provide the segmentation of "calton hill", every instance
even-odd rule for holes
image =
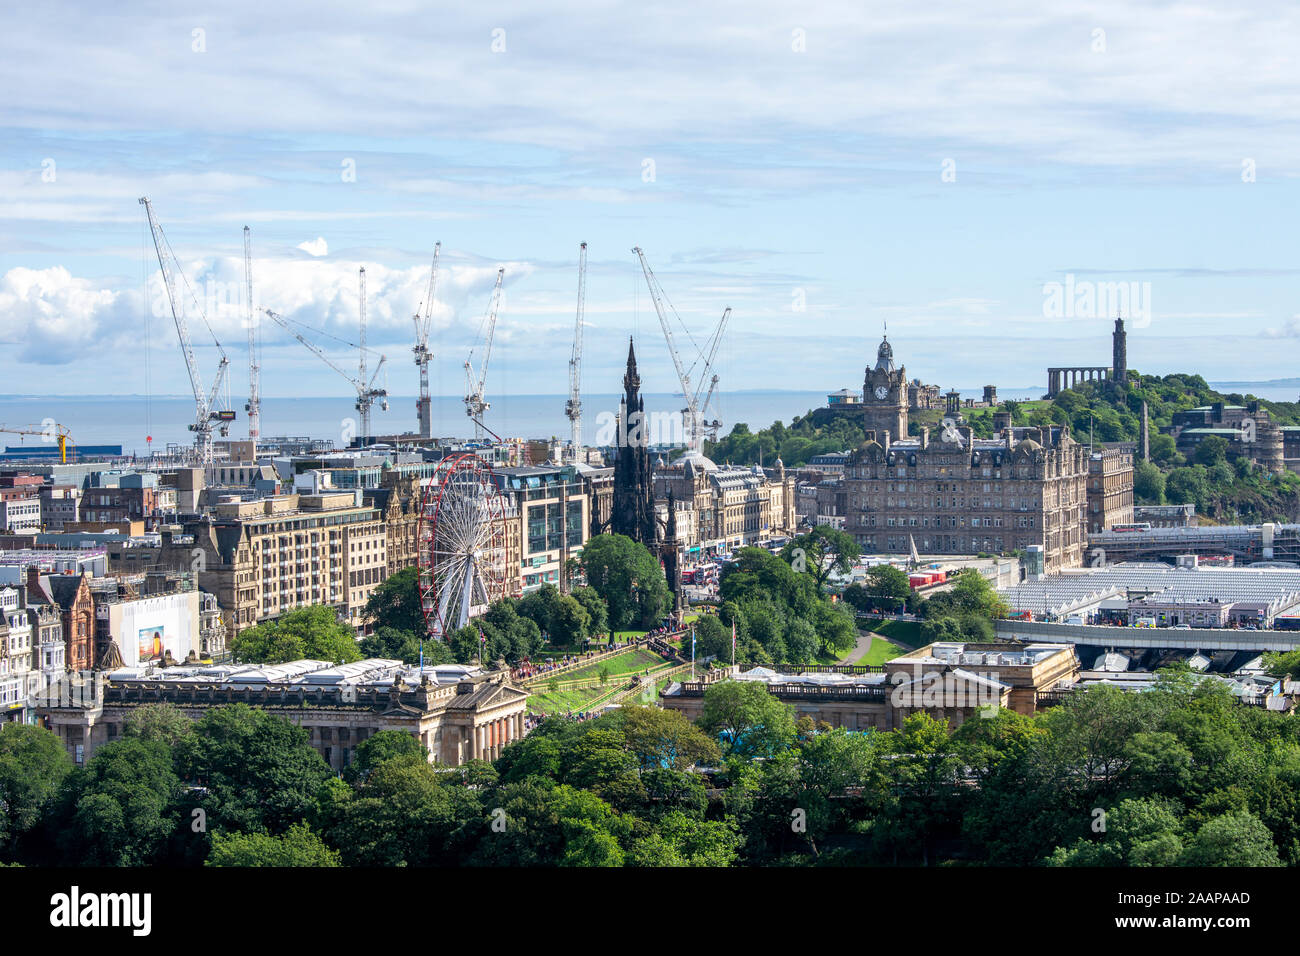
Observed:
[[[1216,392],[1200,375],[1176,374],[1157,377],[1129,371],[1127,385],[1111,381],[1085,381],[1051,399],[1003,402],[1002,409],[1011,413],[1013,426],[1069,425],[1073,438],[1083,442],[1135,442],[1139,440],[1142,402],[1148,402],[1150,461],[1138,464],[1135,471],[1135,499],[1138,504],[1193,504],[1204,519],[1221,523],[1300,522],[1300,476],[1293,473],[1274,474],[1243,459],[1230,460],[1226,441],[1214,435],[1202,442],[1191,460],[1176,450],[1174,440],[1159,429],[1171,425],[1175,413],[1220,402],[1240,406],[1257,400],[1278,425],[1300,425],[1300,403],[1266,401],[1249,394]],[[859,420],[841,416],[819,425],[812,411],[785,424],[778,421],[756,433],[739,423],[721,441],[706,444],[706,454],[715,460],[749,464],[781,458],[788,469],[806,464],[813,456],[858,448],[866,436]],[[992,408],[963,409],[963,414],[977,437],[993,437]],[[917,436],[921,427],[939,428],[945,413],[941,409],[910,412],[909,433]]]
[[[0,731],[0,863],[31,866],[895,866],[1272,866],[1300,864],[1300,717],[1240,705],[1221,684],[1174,667],[1146,694],[1098,686],[1031,717],[997,707],[955,730],[924,713],[913,714],[897,730],[852,732],[796,716],[761,683],[721,680],[708,684],[699,718],[633,702],[588,720],[549,716],[495,759],[449,768],[432,764],[414,736],[385,730],[362,742],[342,774],[331,771],[297,725],[241,703],[212,710],[194,722],[166,703],[135,709],[121,735],[76,767],[58,738],[41,727],[9,724]],[[737,663],[789,665],[842,654],[862,638],[853,611],[912,609],[915,640],[985,640],[1005,608],[978,573],[963,572],[946,592],[921,600],[894,568],[875,569],[866,583],[836,594],[830,571],[857,558],[851,539],[826,528],[794,540],[783,556],[746,548],[722,575],[718,606],[695,609],[696,653],[702,668],[729,660],[734,624]],[[549,589],[501,603],[443,644],[422,643],[425,659],[477,660],[481,627],[486,657],[510,661],[576,647],[606,631],[652,626],[667,608],[667,585],[648,551],[625,538],[594,538],[575,573],[589,581],[565,595]],[[375,634],[358,644],[315,608],[247,632],[236,648],[249,659],[280,660],[309,655],[340,661],[374,653],[418,660],[420,621],[411,573],[396,576],[374,596]],[[1296,670],[1295,660],[1279,659],[1279,673]]]

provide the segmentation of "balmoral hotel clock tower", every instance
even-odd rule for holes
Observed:
[[[888,431],[891,442],[908,436],[908,393],[905,366],[894,367],[892,347],[885,336],[879,346],[875,366],[866,368],[863,393],[864,421],[866,431],[875,433],[875,438],[883,444],[884,432]]]

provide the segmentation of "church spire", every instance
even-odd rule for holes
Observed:
[[[640,380],[638,373],[633,341],[631,335],[629,338],[629,348],[624,383],[625,390],[630,393],[634,390],[639,388]]]

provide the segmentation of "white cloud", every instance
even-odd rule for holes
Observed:
[[[296,247],[314,257],[319,257],[327,255],[328,251],[328,246],[326,241],[322,236],[316,239],[303,242]]]
[[[67,269],[59,267],[38,270],[17,267],[0,276],[0,338],[16,347],[18,361],[44,365],[62,365],[83,357],[87,350],[109,352],[132,341],[142,329],[139,293],[113,291],[91,280],[73,277]]]

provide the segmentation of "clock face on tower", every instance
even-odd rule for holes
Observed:
[[[888,389],[883,385],[876,388],[874,393],[877,399],[882,401],[888,396]]]

